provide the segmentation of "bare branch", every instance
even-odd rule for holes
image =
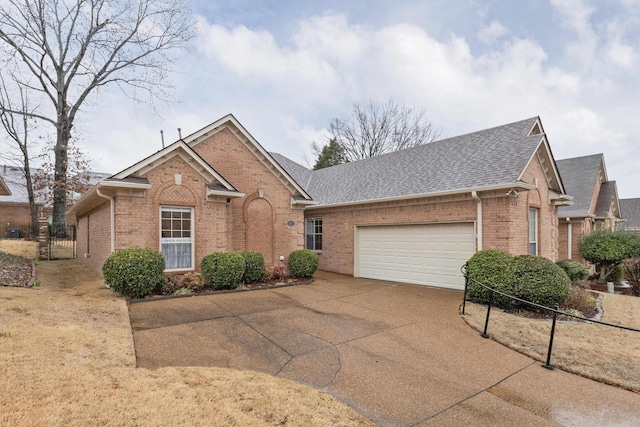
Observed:
[[[343,116],[332,119],[329,126],[330,136],[328,140],[335,139],[336,143],[342,147],[344,157],[346,161],[353,161],[424,144],[434,141],[440,136],[440,132],[434,129],[431,123],[425,119],[423,111],[416,111],[412,108],[406,107],[391,99],[384,104],[380,104],[370,101],[365,104],[354,104],[352,114],[347,117]]]

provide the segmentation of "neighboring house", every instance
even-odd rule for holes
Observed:
[[[0,236],[6,236],[8,230],[20,230],[20,235],[27,237],[29,236],[30,222],[30,214],[29,201],[26,181],[22,169],[16,166],[4,165],[0,165],[0,195],[2,195],[3,189],[3,183],[8,193],[6,197],[0,198]],[[36,203],[42,214],[51,220],[53,210],[51,206],[46,205],[44,198],[41,194],[36,197]],[[99,180],[109,176],[109,174],[89,172],[89,182],[92,186]],[[35,175],[40,169],[32,169],[32,175]]]
[[[558,259],[573,259],[580,262],[587,262],[580,256],[579,245],[581,237],[597,229],[609,229],[614,230],[617,222],[621,219],[619,202],[617,192],[616,182],[608,180],[603,153],[586,156],[557,160],[557,165],[567,192],[574,197],[572,206],[563,206],[558,209],[559,225]]]
[[[111,252],[130,247],[151,247],[164,253],[168,271],[196,270],[203,256],[214,251],[257,251],[264,254],[267,265],[277,264],[279,257],[306,246],[319,254],[321,269],[362,277],[462,289],[464,283],[459,269],[478,248],[498,248],[513,254],[536,254],[557,260],[558,206],[572,203],[565,191],[541,123],[538,117],[314,172],[282,156],[266,152],[231,114],[97,184],[70,209],[78,220],[78,254],[85,254],[87,264],[98,271]]]
[[[620,207],[623,219],[624,220],[620,223],[620,227],[634,232],[640,234],[640,198],[635,198],[631,199],[620,199]]]

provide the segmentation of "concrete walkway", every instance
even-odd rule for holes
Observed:
[[[131,322],[139,367],[153,368],[165,366],[215,366],[259,371],[301,382],[326,391],[358,410],[380,425],[399,426],[422,425],[576,425],[585,426],[618,425],[640,425],[640,395],[602,384],[558,370],[548,371],[537,362],[480,336],[465,323],[458,313],[462,297],[461,292],[361,279],[319,272],[313,284],[267,290],[136,303],[129,306]]]

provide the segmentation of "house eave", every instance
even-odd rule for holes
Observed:
[[[234,191],[212,190],[207,189],[206,195],[208,199],[210,197],[236,198],[240,198],[245,197],[246,194],[241,192]]]
[[[425,193],[404,195],[384,198],[362,200],[329,204],[319,204],[307,207],[308,210],[332,208],[347,206],[356,206],[366,204],[372,204],[424,198],[429,198],[470,193],[474,191],[479,192],[484,192],[500,190],[513,190],[528,191],[537,189],[533,185],[523,182],[515,182],[496,185],[461,189],[438,192]]]
[[[119,190],[125,190],[130,191],[135,190],[139,190],[143,192],[151,188],[151,184],[147,183],[127,182],[119,182],[107,180],[99,182],[94,186],[68,209],[67,214],[78,215],[88,211],[107,201],[97,194],[98,189],[109,190],[114,191],[115,194]],[[82,209],[86,206],[90,206],[86,209]],[[101,203],[94,203],[97,201]]]

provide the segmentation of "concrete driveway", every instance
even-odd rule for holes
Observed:
[[[549,371],[533,360],[480,336],[466,324],[458,313],[462,292],[360,279],[319,272],[313,284],[267,290],[154,301],[130,304],[129,310],[139,368],[153,368],[167,366],[214,366],[257,371],[294,380],[327,391],[381,425],[581,425],[640,425],[640,395],[585,379],[559,370]]]

